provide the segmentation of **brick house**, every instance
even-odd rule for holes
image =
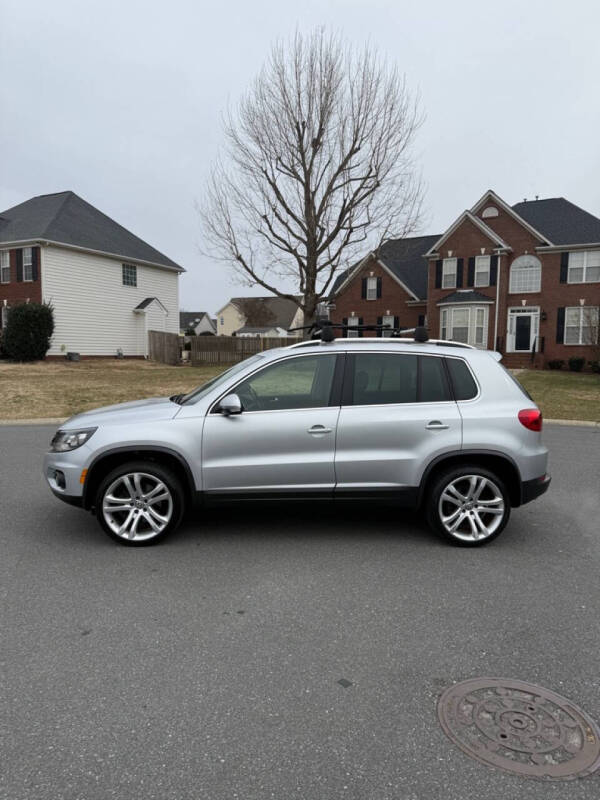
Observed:
[[[370,253],[360,262],[339,275],[333,286],[330,299],[335,305],[330,314],[331,321],[351,325],[388,324],[394,327],[410,328],[424,323],[427,307],[427,270],[423,255],[439,239],[439,235],[387,240],[376,253]],[[376,333],[365,331],[364,336],[389,335],[385,331]],[[347,335],[363,336],[362,330]]]
[[[545,366],[549,360],[582,357],[588,360],[597,359],[598,325],[600,301],[600,220],[563,198],[527,201],[510,206],[490,189],[470,209],[463,212],[442,235],[403,241],[429,243],[421,254],[421,268],[416,257],[404,263],[411,290],[426,308],[426,319],[430,337],[463,341],[478,347],[500,350],[508,366]],[[375,322],[374,305],[360,291],[365,277],[377,277],[382,273],[369,269],[375,257],[371,255],[335,286],[335,317],[346,317],[350,305],[354,315],[366,323]],[[395,253],[402,239],[382,246],[379,269],[385,265],[385,248],[389,244]],[[406,293],[403,299],[406,309],[416,310],[419,304]],[[417,321],[407,313],[400,321],[402,328],[409,319],[413,324]]]

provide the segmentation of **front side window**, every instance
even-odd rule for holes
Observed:
[[[0,282],[5,284],[10,282],[10,253],[8,250],[0,251]]]
[[[406,354],[379,353],[362,353],[354,355],[354,366],[352,374],[352,393],[350,405],[380,405],[446,401],[450,399],[449,391],[441,357]]]
[[[541,288],[541,263],[537,257],[528,255],[524,255],[517,258],[512,264],[510,270],[510,277],[509,292],[519,294],[540,292]]]
[[[288,410],[325,407],[329,405],[337,355],[333,354],[315,356],[304,356],[288,359],[268,366],[243,381],[233,390],[240,398],[244,411]]]
[[[457,258],[447,258],[443,260],[442,288],[456,288],[457,263]]]
[[[475,258],[475,268],[474,285],[477,287],[489,286],[490,280],[490,256],[480,255]]]
[[[373,300],[377,299],[377,277],[368,277],[367,280],[367,293],[366,300]]]
[[[23,279],[23,281],[29,282],[33,280],[33,264],[32,247],[22,248]]]
[[[598,343],[599,337],[598,329],[599,325],[599,307],[580,306],[576,307],[567,307],[565,311],[565,333],[564,344],[587,345]]]
[[[122,264],[122,282],[124,286],[137,287],[137,269],[136,265],[126,264]]]
[[[472,345],[485,350],[487,343],[488,321],[488,306],[465,306],[463,307],[451,307],[443,308],[441,314],[441,323],[440,338]]]
[[[569,253],[568,266],[568,283],[575,283],[600,282],[600,250],[593,250],[591,251],[581,251]]]

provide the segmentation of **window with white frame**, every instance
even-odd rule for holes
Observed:
[[[480,255],[475,258],[475,264],[474,287],[482,287],[489,286],[490,282],[490,265],[491,257],[488,255]]]
[[[567,307],[565,310],[565,330],[564,343],[574,345],[588,345],[598,343],[599,337],[598,326],[599,328],[599,307],[579,306],[577,307]]]
[[[137,269],[136,265],[126,264],[122,264],[122,282],[124,286],[137,287]]]
[[[443,260],[442,281],[442,288],[456,288],[457,264],[457,258],[446,258]]]
[[[441,327],[440,338],[462,342],[476,347],[485,349],[487,345],[488,317],[488,306],[480,306],[471,305],[467,306],[446,307],[441,310]]]
[[[359,322],[359,318],[355,316],[347,318],[347,326],[358,326]],[[346,336],[349,338],[357,338],[359,332],[355,331],[347,330]]]
[[[577,283],[600,282],[600,250],[584,251],[570,252],[568,260],[568,283]]]
[[[377,299],[377,277],[367,277],[366,298],[368,300],[373,300]]]
[[[394,315],[385,315],[381,317],[383,326],[389,325],[391,329],[383,329],[381,332],[382,337],[386,338],[392,336],[392,330],[394,326]]]
[[[31,247],[21,249],[22,250],[23,281],[27,282],[31,282],[33,279],[33,256]]]
[[[514,260],[510,269],[510,274],[509,293],[518,294],[541,292],[541,262],[537,257],[530,255],[523,255]]]
[[[6,284],[10,282],[10,253],[7,249],[0,252],[0,283]]]

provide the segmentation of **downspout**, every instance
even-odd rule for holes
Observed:
[[[498,319],[499,311],[499,294],[500,290],[501,268],[501,254],[498,252],[497,276],[496,299],[495,318],[494,329],[494,333],[493,350],[496,350],[497,344]]]

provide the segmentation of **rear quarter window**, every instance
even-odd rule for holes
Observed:
[[[455,400],[459,401],[470,400],[477,396],[478,390],[477,385],[469,368],[462,359],[448,358],[446,360],[453,389]]]

